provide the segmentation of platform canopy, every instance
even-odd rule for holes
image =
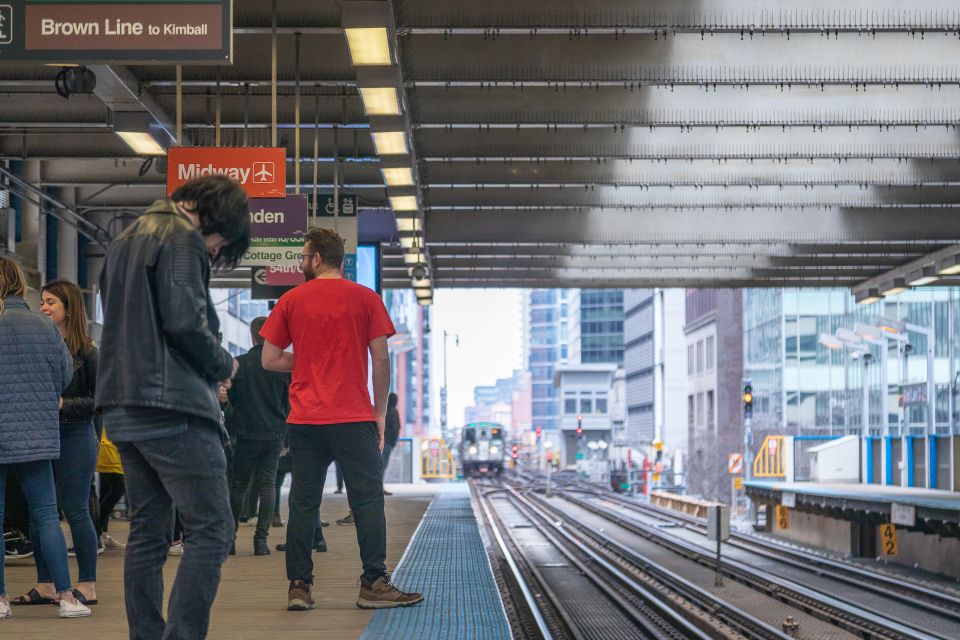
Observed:
[[[384,241],[384,286],[410,286],[410,269],[421,261],[435,287],[844,286],[865,294],[909,279],[960,240],[960,11],[955,0],[840,0],[833,2],[646,0],[442,0],[275,0],[276,16],[262,0],[234,0],[234,64],[182,66],[182,145],[270,145],[275,107],[279,145],[288,147],[288,187],[328,194],[336,183],[360,197],[362,238]],[[107,228],[164,193],[163,160],[148,165],[114,133],[113,111],[147,112],[171,142],[177,131],[176,71],[174,65],[88,65],[98,79],[93,94],[62,99],[54,90],[57,67],[0,63],[0,155],[7,160],[40,160],[39,181],[77,213]],[[358,15],[375,15],[384,4],[393,70],[354,66],[344,29]],[[369,116],[359,90],[379,83],[399,86],[399,117]],[[371,133],[399,128],[411,143],[403,160],[379,154]],[[402,168],[404,161],[413,169],[414,186],[387,191],[382,168]],[[407,222],[396,228],[390,195],[414,195],[417,209],[397,214]],[[294,157],[299,78],[300,160]],[[221,277],[221,284],[250,283],[247,273]],[[275,31],[277,65],[271,65]],[[412,245],[420,257],[403,256]]]

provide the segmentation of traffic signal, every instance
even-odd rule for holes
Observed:
[[[538,425],[535,429],[535,434],[537,439],[539,440],[542,436],[542,427]]]
[[[582,437],[583,431],[582,420],[582,416],[578,414],[577,419],[577,424],[576,433],[578,437]]]
[[[744,386],[743,393],[744,413],[744,417],[748,419],[752,418],[753,398],[753,391],[751,381],[745,381]]]
[[[515,459],[519,458],[519,445],[514,444],[512,447],[512,452],[511,457]]]

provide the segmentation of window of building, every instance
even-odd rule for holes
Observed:
[[[697,341],[696,350],[696,369],[697,373],[703,372],[704,368],[704,347],[703,340]]]
[[[577,411],[577,401],[576,397],[568,397],[570,396],[564,398],[564,413],[568,415],[574,415]]]
[[[714,390],[706,391],[706,425],[708,429],[712,430],[715,424],[714,417]]]
[[[583,415],[587,415],[593,413],[593,399],[588,397],[581,397],[580,400],[580,413]]]
[[[711,371],[714,369],[715,357],[715,340],[714,336],[708,336],[706,339],[706,355],[705,353],[706,361],[706,371]]]
[[[227,349],[232,356],[236,357],[244,354],[247,350],[232,342],[228,341],[227,344]]]
[[[697,415],[697,425],[700,426],[704,424],[704,392],[697,393],[697,405],[696,409]]]
[[[688,345],[687,351],[687,355],[688,375],[692,376],[694,373],[694,345]]]
[[[695,427],[695,400],[693,395],[688,395],[688,426],[692,428]]]
[[[604,396],[600,396],[595,399],[595,413],[603,415],[608,413],[608,399]]]

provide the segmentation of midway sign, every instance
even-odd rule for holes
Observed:
[[[199,147],[173,147],[168,150],[167,167],[167,194],[171,194],[175,189],[191,179],[212,175],[224,175],[238,182],[251,198],[283,198],[286,194],[286,150],[282,148]]]

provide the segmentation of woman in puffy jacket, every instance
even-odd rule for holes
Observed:
[[[72,380],[61,396],[59,417],[60,457],[54,462],[55,480],[61,508],[69,525],[79,568],[77,588],[72,593],[83,604],[96,604],[97,598],[95,588],[98,547],[98,538],[90,510],[90,489],[97,462],[98,440],[93,423],[98,351],[87,334],[85,312],[81,291],[77,285],[64,279],[47,283],[41,290],[41,312],[53,321],[72,356]],[[53,599],[55,587],[43,549],[36,548],[35,555],[39,583],[33,588],[40,601]],[[37,600],[31,593],[13,601],[13,605],[30,604]]]
[[[46,601],[59,602],[59,616],[66,618],[90,616],[90,609],[75,598],[71,585],[65,540],[59,522],[52,462],[60,457],[58,408],[61,394],[70,384],[73,374],[72,359],[64,341],[51,321],[31,311],[24,300],[27,289],[25,277],[17,265],[9,259],[0,258],[0,387],[3,391],[3,400],[0,404],[0,522],[2,518],[4,489],[8,472],[16,473],[29,506],[34,545],[42,553],[54,584],[53,598]],[[0,558],[0,620],[11,616],[10,603],[5,590],[2,560]]]

